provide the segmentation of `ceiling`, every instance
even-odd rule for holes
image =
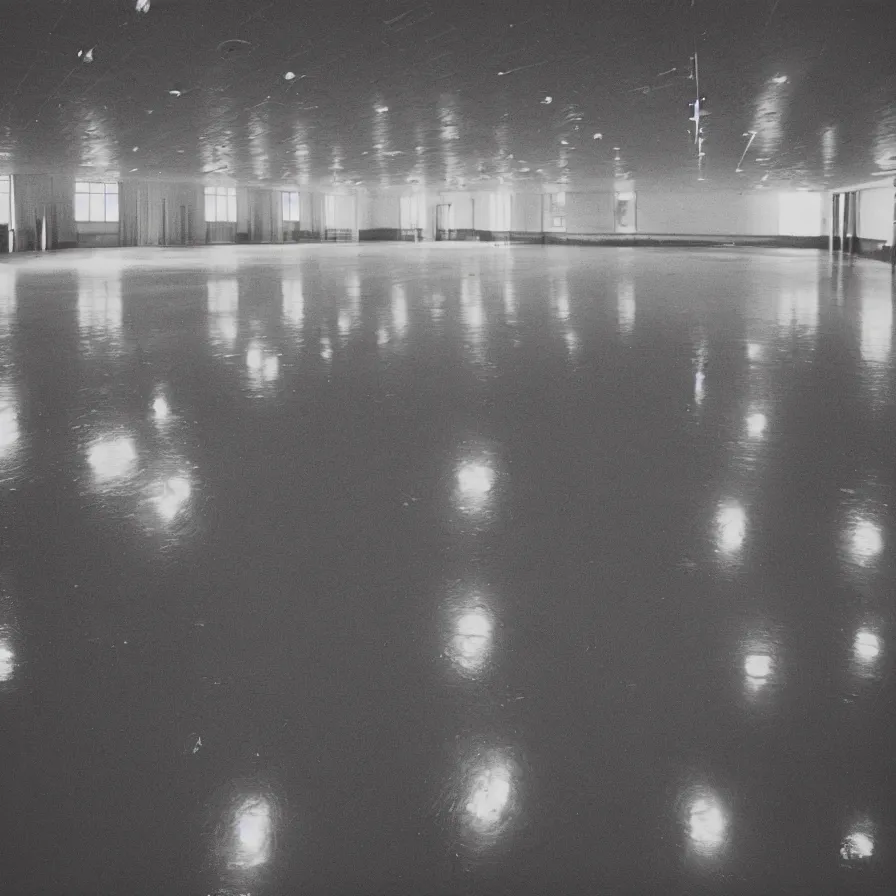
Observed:
[[[579,0],[476,2],[236,0],[150,0],[148,12],[137,11],[137,0],[24,0],[4,7],[4,53],[0,59],[0,166],[7,171],[70,169],[86,173],[272,184],[354,184],[372,190],[418,182],[433,187],[510,183],[524,190],[564,181],[571,190],[622,177],[680,188],[818,188],[867,181],[896,165],[896,18],[888,2],[808,0]],[[696,50],[700,93],[706,95],[701,170],[689,105],[698,95],[692,58]]]

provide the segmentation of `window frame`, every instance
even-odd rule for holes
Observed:
[[[76,180],[74,195],[74,221],[79,224],[96,223],[120,224],[120,186],[118,182],[103,182]],[[86,197],[86,206],[79,200]]]
[[[300,195],[298,191],[281,190],[281,215],[284,223],[299,224],[301,219],[300,216]]]
[[[205,216],[206,223],[224,223],[237,224],[236,187],[228,186],[204,186]],[[209,213],[211,208],[213,214]]]

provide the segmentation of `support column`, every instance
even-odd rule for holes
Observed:
[[[829,230],[829,252],[832,253],[835,251],[837,240],[837,233],[839,216],[840,200],[840,194],[834,192],[831,197],[830,219]]]
[[[849,220],[849,252],[850,256],[855,255],[856,243],[855,235],[857,220],[856,210],[857,200],[857,193],[854,192],[850,194],[850,200],[849,207],[850,211]]]

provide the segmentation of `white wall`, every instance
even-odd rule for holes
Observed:
[[[777,194],[769,193],[710,192],[702,193],[651,193],[636,190],[636,211],[637,229],[638,233],[706,235],[777,235],[779,230],[779,202]]]
[[[889,245],[892,239],[893,229],[893,209],[894,191],[892,186],[880,189],[873,189],[863,190],[858,193],[857,216],[857,234],[860,238],[883,241]]]

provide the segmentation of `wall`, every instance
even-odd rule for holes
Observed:
[[[857,234],[860,238],[875,241],[881,241],[887,245],[891,244],[893,234],[894,190],[892,186],[884,188],[863,190],[858,193],[857,214]]]
[[[512,210],[512,231],[519,233],[540,233],[543,228],[542,222],[543,214],[543,197],[541,193],[518,193],[514,195]]]
[[[636,190],[636,219],[638,233],[710,235],[746,235],[769,236],[779,234],[780,205],[777,193],[739,193],[735,192],[691,193],[650,193]],[[819,235],[824,232],[819,221]]]
[[[606,192],[598,193],[588,193],[566,192],[566,233],[571,234],[610,233],[614,232],[614,194]]]

